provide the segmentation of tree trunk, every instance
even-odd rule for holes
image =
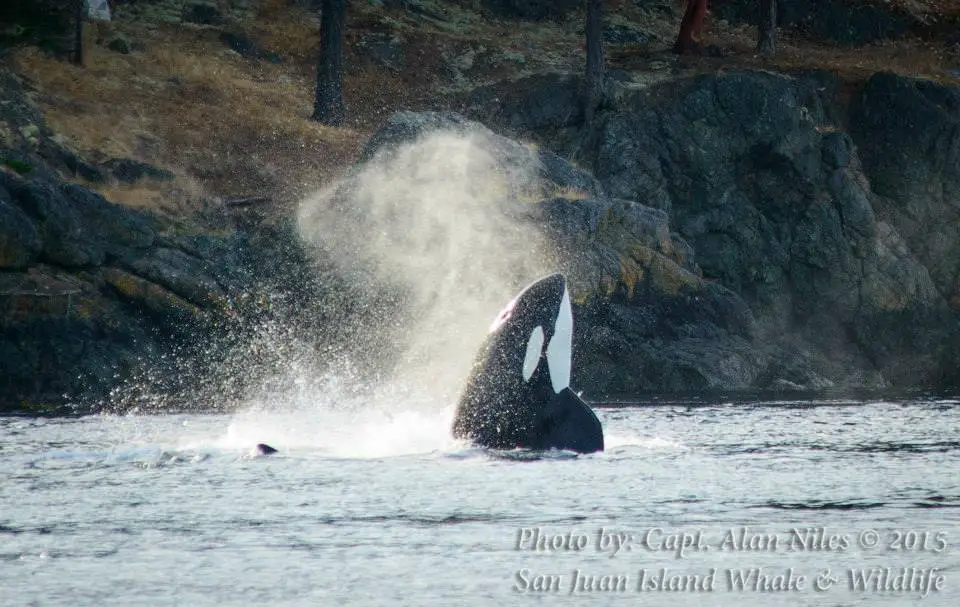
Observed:
[[[83,26],[84,16],[85,0],[75,0],[75,16],[76,20],[73,62],[77,65],[83,66]]]
[[[698,54],[701,49],[703,21],[708,7],[708,0],[687,0],[687,7],[681,23],[678,35],[673,49],[676,54]]]
[[[602,39],[603,25],[603,0],[587,0],[586,40],[587,44],[587,55],[585,81],[586,90],[584,98],[585,120],[587,124],[591,122],[601,96],[604,74],[604,52]]]
[[[759,5],[758,41],[757,46],[757,52],[767,56],[774,56],[776,47],[777,0],[760,0]]]
[[[321,29],[321,40],[318,67],[315,103],[312,118],[325,124],[336,126],[342,125],[345,117],[345,110],[342,95],[342,53],[346,6],[346,0],[322,0]]]

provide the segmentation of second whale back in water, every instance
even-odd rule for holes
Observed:
[[[570,389],[573,327],[572,309],[565,279],[561,274],[554,274],[530,284],[508,304],[494,322],[474,364],[471,374],[460,397],[453,425],[453,435],[486,447],[501,449],[525,448],[540,450],[555,448],[587,453],[604,450],[602,426],[591,408]]]

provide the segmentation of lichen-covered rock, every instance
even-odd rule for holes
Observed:
[[[269,314],[271,305],[261,305],[260,290],[270,292],[276,281],[301,289],[306,271],[293,256],[273,254],[269,248],[294,238],[289,232],[254,242],[231,231],[221,236],[187,229],[167,219],[110,203],[94,191],[59,180],[47,167],[24,177],[0,171],[0,320],[0,410],[19,407],[21,402],[41,403],[54,407],[72,403],[86,409],[108,401],[113,390],[137,373],[150,375],[151,382],[175,381],[161,391],[173,398],[191,382],[200,382],[212,345],[198,357],[159,356],[190,344],[204,344],[220,327],[231,326],[241,313]]]
[[[130,313],[130,309],[114,298],[104,296],[97,284],[63,268],[37,264],[25,271],[0,273],[0,300],[4,305],[4,313],[0,318],[0,362],[5,372],[0,376],[0,409],[16,408],[20,402],[46,403],[53,406],[85,400],[88,405],[104,397],[114,387],[118,375],[133,368],[139,358],[156,352],[157,348],[149,326]]]
[[[853,105],[851,121],[853,133],[859,146],[864,168],[874,191],[878,193],[877,213],[902,235],[907,245],[927,268],[939,291],[955,311],[960,311],[960,87],[907,78],[887,73],[880,73],[871,77]]]
[[[959,383],[960,250],[957,246],[960,180],[956,89],[884,75],[873,77],[855,104],[852,137],[838,128],[836,110],[820,96],[821,81],[762,73],[729,71],[628,91],[601,110],[579,142],[580,157],[594,167],[597,177],[551,151],[502,136],[455,113],[397,113],[367,144],[355,176],[403,151],[403,146],[439,130],[476,140],[484,152],[459,168],[475,172],[460,195],[482,194],[483,203],[505,201],[503,231],[546,237],[555,249],[557,266],[569,275],[577,322],[575,377],[590,397],[626,395],[663,390],[759,389],[787,390],[861,386],[936,386]],[[61,142],[53,138],[31,106],[0,86],[6,165],[0,177],[0,409],[28,400],[90,402],[105,398],[120,379],[146,367],[176,384],[184,379],[160,361],[209,359],[208,337],[237,318],[272,318],[275,309],[294,310],[293,331],[336,336],[380,358],[384,334],[342,326],[343,316],[370,317],[386,332],[397,324],[376,314],[403,306],[407,293],[374,283],[358,285],[330,259],[308,260],[291,224],[263,225],[256,230],[207,230],[114,205],[90,189],[64,182],[59,174],[74,175],[85,165]],[[518,128],[570,129],[582,119],[573,95],[546,106],[505,112]],[[224,385],[232,391],[285,362],[257,360]],[[369,209],[336,204],[358,184],[348,177],[335,193],[329,213],[362,217]],[[359,242],[377,235],[362,229],[337,235],[341,255],[358,256]],[[540,97],[528,90],[516,98],[541,99],[561,90],[563,78],[547,78]],[[484,285],[469,284],[470,269],[459,268],[456,288],[476,294]],[[380,189],[377,197],[414,204],[414,193]],[[160,355],[188,343],[199,344],[197,357]],[[399,240],[416,240],[420,232],[400,230]],[[522,241],[516,250],[534,251],[532,243]]]
[[[907,247],[897,243],[899,224],[892,218],[880,233],[876,208],[885,208],[861,168],[859,154],[850,137],[831,126],[825,106],[810,97],[806,84],[786,76],[752,72],[730,72],[673,83],[669,94],[654,87],[624,100],[622,108],[604,113],[591,139],[594,166],[608,193],[669,211],[671,226],[693,247],[704,276],[716,280],[740,294],[752,308],[764,333],[776,340],[795,333],[826,353],[842,349],[870,360],[883,376],[897,385],[929,385],[947,362],[947,349],[957,332],[957,319],[945,313],[945,303],[907,235]],[[951,193],[957,160],[948,143],[937,149],[933,142],[948,142],[955,128],[933,101],[924,101],[928,113],[912,119],[930,127],[900,127],[904,138],[917,142],[908,151],[892,152],[900,139],[887,136],[888,146],[869,150],[867,157],[884,159],[885,175],[909,175],[892,179],[919,191],[932,182],[945,184],[930,191]],[[913,195],[911,204],[937,210],[940,226],[950,225],[951,202],[931,198]],[[880,116],[893,121],[919,114],[881,97],[874,101]],[[959,242],[929,222],[936,243]],[[935,163],[918,150],[939,149]],[[941,92],[937,102],[948,105],[953,97]],[[947,270],[939,274],[942,284],[954,279]],[[946,245],[938,259],[952,259]],[[897,195],[897,189],[887,186],[885,195]],[[906,231],[919,239],[924,230]]]
[[[278,64],[282,62],[282,57],[278,54],[268,50],[263,47],[255,40],[245,33],[230,31],[223,31],[219,37],[220,41],[242,56],[248,59],[263,59],[271,63]]]

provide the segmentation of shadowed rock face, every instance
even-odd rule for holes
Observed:
[[[81,411],[99,407],[229,407],[259,375],[272,373],[280,362],[270,352],[257,354],[256,360],[244,359],[243,375],[215,376],[221,365],[228,374],[259,319],[266,319],[281,309],[308,306],[318,297],[306,257],[296,244],[297,235],[291,224],[265,225],[252,232],[229,230],[207,234],[198,226],[112,204],[91,190],[64,182],[44,171],[24,177],[0,170],[0,383],[0,410],[52,411],[63,405],[76,405]],[[289,312],[283,316],[299,318],[297,331],[304,334],[325,316],[313,308],[310,315]],[[206,381],[213,393],[202,393]]]
[[[63,180],[62,174],[103,181],[110,175],[117,179],[167,179],[171,175],[135,161],[115,159],[98,166],[87,163],[55,137],[14,76],[0,70],[0,122],[8,128],[0,146],[0,410],[50,411],[71,403],[83,411],[102,406],[165,406],[167,402],[150,402],[158,394],[174,406],[228,406],[260,372],[270,372],[276,361],[261,353],[259,362],[236,377],[215,378],[204,373],[228,356],[237,355],[260,321],[282,309],[311,305],[320,290],[289,221],[237,230],[228,215],[183,220],[112,204],[93,190]],[[205,398],[183,399],[189,390],[208,379],[215,390]],[[313,309],[298,322],[298,333],[323,322],[324,315]],[[347,291],[344,286],[327,276],[331,290]]]
[[[766,344],[789,334],[818,350],[832,372],[825,374],[831,382],[928,386],[941,381],[956,331],[956,318],[946,307],[946,290],[938,289],[928,267],[898,231],[900,224],[888,212],[877,216],[876,208],[888,208],[872,189],[852,139],[829,120],[823,101],[810,93],[808,84],[783,76],[746,72],[704,76],[633,96],[599,122],[592,139],[591,159],[608,194],[654,205],[668,212],[673,227],[693,248],[704,275],[735,291],[748,303],[758,321],[759,335]],[[928,132],[921,131],[914,146],[893,155],[883,149],[866,152],[888,160],[890,173],[904,175],[890,164],[931,166],[917,147],[938,134],[952,132],[943,119]],[[947,139],[933,169],[917,169],[901,178],[919,191],[956,162]],[[952,213],[950,201],[911,196],[912,203],[939,210],[939,220]],[[956,237],[941,233],[938,247],[945,252],[956,246]],[[952,94],[941,91],[940,104],[954,103]],[[890,141],[881,129],[870,136]],[[864,98],[872,96],[876,85],[867,87]],[[899,141],[893,129],[890,147]],[[925,101],[934,115],[937,104]],[[949,192],[953,172],[943,190]],[[909,107],[895,113],[902,119]]]
[[[927,267],[936,286],[954,311],[960,311],[960,240],[957,236],[960,225],[960,87],[953,87],[881,73],[870,78],[852,107],[851,128],[859,147],[864,169],[877,196],[876,209],[881,219],[896,227],[908,247]]]
[[[956,385],[958,378],[950,353],[957,345],[956,239],[956,88],[880,74],[873,77],[850,109],[839,102],[838,83],[830,74],[815,71],[789,76],[743,71],[660,82],[640,90],[616,84],[604,101],[606,109],[582,136],[571,139],[569,117],[577,117],[574,106],[530,117],[522,106],[539,107],[536,89],[525,89],[527,104],[506,95],[495,113],[473,109],[515,132],[531,134],[577,152],[585,164],[593,167],[606,195],[664,210],[674,244],[696,258],[704,277],[735,291],[751,308],[762,344],[793,341],[797,355],[774,359],[752,379],[760,387],[786,373],[779,385]],[[738,363],[727,368],[751,369]]]
[[[0,212],[4,217],[0,249],[0,304],[4,307],[0,323],[0,361],[5,369],[0,384],[0,408],[24,403],[53,404],[82,400],[102,400],[119,377],[132,371],[146,357],[155,356],[179,337],[210,329],[211,315],[228,308],[225,289],[215,276],[231,277],[236,285],[241,278],[237,271],[216,268],[225,259],[215,257],[206,259],[188,253],[190,237],[162,233],[172,226],[165,220],[109,203],[95,192],[42,174],[31,178],[0,171]],[[221,240],[219,246],[227,250],[229,243]]]
[[[777,24],[779,28],[797,31],[846,46],[857,46],[881,40],[901,38],[914,29],[918,29],[922,24],[917,18],[901,8],[888,5],[874,5],[866,3],[852,3],[841,0],[795,0],[778,5]],[[728,0],[716,3],[710,7],[715,17],[733,22],[754,25],[758,22],[758,3],[745,0]]]

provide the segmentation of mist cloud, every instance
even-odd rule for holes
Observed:
[[[302,202],[298,218],[300,233],[305,242],[333,261],[339,272],[364,286],[372,294],[364,313],[341,318],[359,337],[357,347],[381,348],[384,385],[401,393],[413,392],[432,401],[453,402],[494,316],[521,287],[552,270],[548,245],[537,228],[518,219],[524,203],[538,191],[536,156],[511,149],[509,154],[501,154],[501,139],[483,131],[446,131],[434,131],[411,143],[384,149],[342,181]]]

